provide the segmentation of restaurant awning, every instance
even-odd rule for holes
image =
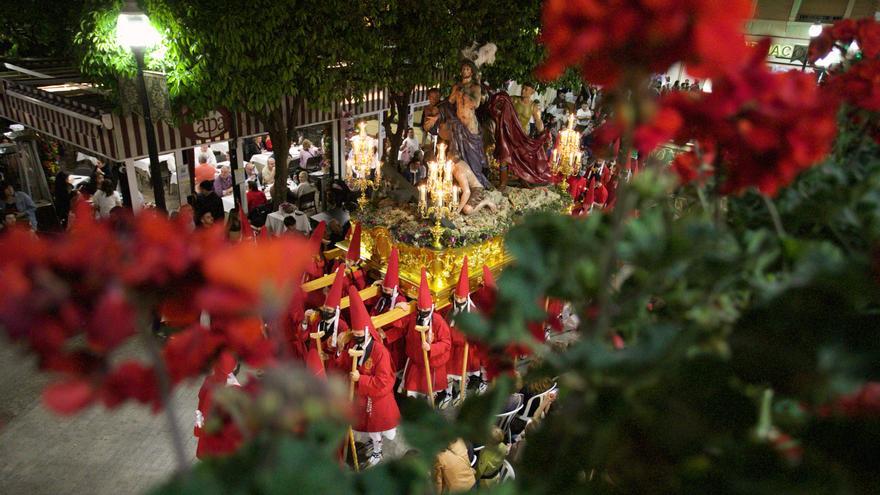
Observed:
[[[5,61],[0,68],[0,117],[22,124],[98,156],[118,162],[147,156],[145,124],[143,118],[137,114],[121,115],[115,111],[115,107],[102,91],[87,82],[77,69],[56,60]],[[332,122],[345,115],[349,118],[379,113],[389,109],[389,99],[386,89],[374,88],[358,100],[353,98],[334,103],[328,108],[313,107],[306,103],[295,120],[302,127]],[[229,133],[200,138],[184,131],[181,127],[162,121],[154,123],[160,154],[191,148],[203,143],[230,139]],[[237,121],[240,137],[247,137],[267,133],[266,129],[254,115],[241,112],[233,116]],[[412,105],[418,105],[427,101],[427,87],[414,90]],[[287,120],[294,103],[291,97],[283,102],[283,114]]]

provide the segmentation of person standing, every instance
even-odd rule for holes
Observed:
[[[380,292],[370,310],[370,316],[376,316],[399,307],[409,311],[409,306],[406,297],[400,294],[399,281],[399,265],[397,248],[393,248],[389,256],[386,274],[380,285]],[[401,318],[390,324],[383,330],[379,331],[391,356],[392,365],[395,370],[400,370],[405,362],[405,350],[403,337],[406,329],[406,318]]]
[[[450,328],[451,342],[451,356],[447,368],[447,384],[445,401],[451,401],[455,399],[453,387],[455,380],[460,383],[459,392],[467,388],[468,377],[472,374],[479,376],[480,365],[475,346],[469,342],[465,335],[456,328],[456,320],[460,315],[477,310],[470,298],[468,262],[467,256],[465,256],[456,288],[452,295],[452,304],[445,317]],[[467,343],[469,348],[467,359],[466,377],[462,377],[462,371],[464,367],[464,348]]]
[[[195,217],[194,217],[196,225],[200,227],[203,223],[202,220],[205,215],[209,214],[214,222],[222,221],[225,215],[222,200],[214,191],[213,186],[214,184],[210,181],[204,181],[199,184],[199,193],[194,203]]]
[[[340,339],[350,329],[346,321],[340,317],[340,307],[343,282],[345,278],[344,267],[340,266],[336,273],[333,283],[325,299],[324,303],[317,312],[311,309],[305,311],[305,317],[301,324],[300,341],[305,344],[306,350],[305,362],[306,366],[315,376],[326,377],[326,360],[332,363],[336,356],[337,348],[341,346]]]
[[[407,361],[404,367],[401,389],[410,397],[427,397],[429,393],[425,362],[425,356],[427,356],[431,382],[431,392],[435,393],[440,390],[444,390],[447,384],[446,365],[450,358],[451,340],[449,327],[440,314],[434,311],[434,305],[428,285],[426,272],[423,267],[415,315],[409,319],[405,336],[405,350]]]
[[[400,415],[393,393],[395,377],[389,353],[375,329],[357,290],[351,285],[348,291],[350,304],[351,320],[350,340],[342,347],[336,361],[336,369],[349,372],[350,379],[355,385],[354,412],[356,419],[352,426],[354,433],[359,437],[368,436],[372,444],[372,453],[366,466],[373,466],[381,461],[383,454],[383,438],[394,440]],[[351,371],[354,359],[358,359],[355,369]]]

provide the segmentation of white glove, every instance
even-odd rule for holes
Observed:
[[[202,428],[204,425],[204,417],[201,411],[196,409],[195,414],[195,426],[198,428]]]

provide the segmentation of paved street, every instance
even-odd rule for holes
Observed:
[[[4,341],[0,345],[0,359],[4,364],[0,380],[0,422],[0,493],[38,495],[134,494],[143,492],[168,476],[173,470],[173,453],[168,434],[165,414],[153,416],[147,408],[131,405],[110,412],[101,407],[94,407],[70,419],[61,418],[50,413],[41,405],[40,392],[46,378],[36,373],[33,364]],[[176,389],[177,420],[184,432],[187,450],[194,456],[196,439],[192,436],[193,413],[197,403],[198,383]],[[131,348],[125,353],[139,353],[141,349]]]

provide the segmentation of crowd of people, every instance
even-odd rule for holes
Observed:
[[[387,261],[384,278],[371,282],[360,256],[360,225],[354,226],[345,256],[332,260],[319,254],[310,261],[303,278],[303,283],[332,276],[332,286],[295,296],[283,326],[288,354],[320,380],[334,374],[353,383],[355,415],[353,436],[362,447],[365,468],[381,462],[385,455],[383,445],[387,440],[405,444],[397,429],[400,420],[399,403],[405,400],[427,400],[433,408],[454,410],[466,395],[485,392],[492,379],[493,360],[498,359],[487,347],[457,330],[457,320],[466,312],[492,312],[497,288],[491,271],[484,265],[481,285],[471,288],[467,257],[463,261],[457,285],[448,301],[436,300],[429,289],[427,275],[423,269],[417,298],[411,301],[403,295],[400,284],[398,251],[393,249]],[[441,452],[436,459],[433,478],[440,493],[465,491],[478,485],[487,486],[505,477],[512,468],[510,463],[529,429],[528,425],[540,421],[555,397],[555,384],[549,379],[524,384],[510,398],[487,445],[473,445],[458,439]],[[216,443],[241,441],[234,432],[207,433],[203,425],[217,412],[212,407],[212,391],[218,385],[239,386],[232,363],[219,363],[200,390],[195,433],[199,440],[198,457],[205,457]],[[308,241],[318,250],[332,245],[325,224],[319,224]],[[561,329],[562,311],[560,305],[548,304],[548,318],[541,330]],[[375,327],[372,318],[397,309],[402,316],[383,327]],[[522,350],[511,345],[506,359],[518,359]],[[375,296],[366,290],[376,284]],[[343,303],[343,296],[349,296],[347,308]]]

